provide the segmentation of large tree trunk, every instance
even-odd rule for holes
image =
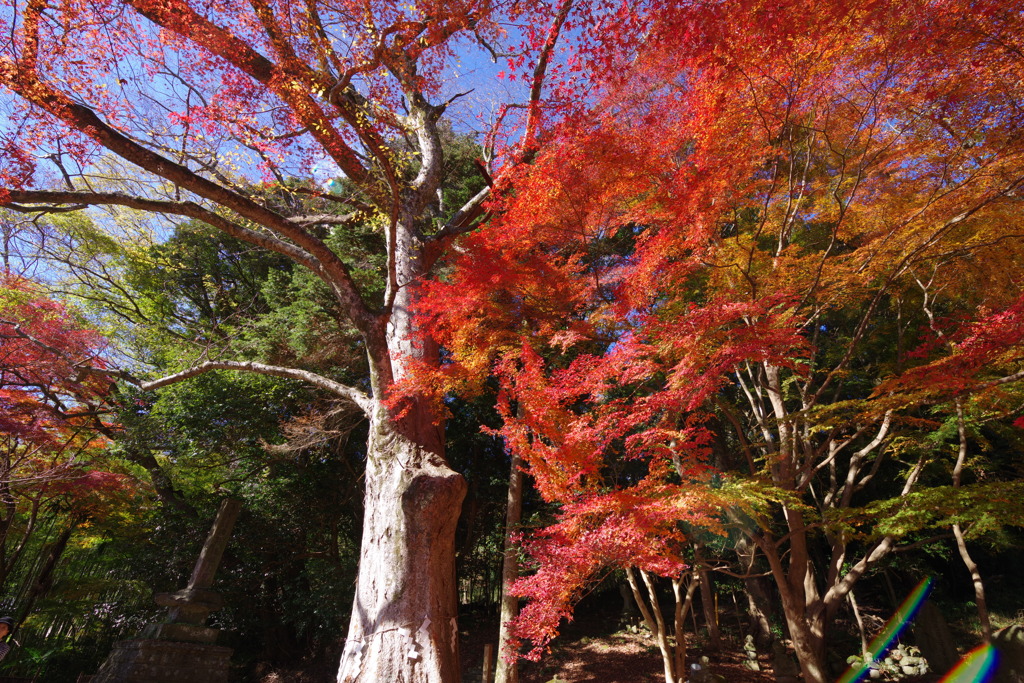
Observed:
[[[392,408],[384,403],[390,389],[407,374],[410,360],[437,363],[437,345],[414,324],[410,283],[422,276],[427,265],[422,258],[411,215],[393,233],[395,271],[391,276],[388,296],[393,297],[392,314],[383,322],[378,335],[367,339],[373,396],[366,466],[364,517],[358,577],[347,641],[337,679],[339,683],[447,683],[460,680],[457,617],[457,586],[455,574],[455,531],[467,485],[463,477],[448,466],[444,456],[444,424],[425,401],[413,397]]]
[[[822,638],[809,626],[804,616],[804,610],[787,595],[782,598],[783,609],[796,658],[805,683],[829,683],[825,661],[824,643]]]
[[[456,525],[466,485],[462,476],[449,468],[442,457],[436,433],[416,444],[404,434],[381,405],[372,419],[366,477],[365,511],[358,577],[347,643],[337,679],[339,683],[414,682],[446,683],[459,680],[457,610],[454,552]]]
[[[805,683],[829,683],[825,663],[825,642],[821,627],[821,616],[816,617],[813,624],[808,622],[807,586],[813,584],[812,577],[808,576],[812,565],[806,561],[791,561],[787,571],[774,543],[764,537],[756,536],[751,539],[756,543],[767,560],[778,589],[782,608],[796,657]]]

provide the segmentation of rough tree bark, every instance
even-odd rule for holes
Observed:
[[[444,423],[422,402],[415,399],[402,407],[399,419],[379,398],[372,401],[366,475],[365,509],[358,577],[347,641],[338,675],[339,683],[359,681],[458,681],[457,585],[455,578],[455,530],[466,489],[464,478],[449,467],[444,457]],[[437,362],[437,347],[414,327],[409,289],[403,286],[394,292],[394,309],[382,332],[385,357],[371,351],[378,344],[370,343],[371,378],[375,396],[385,396],[388,387],[406,375],[409,360]],[[426,263],[414,230],[400,224],[395,231],[396,275],[407,283],[420,276]]]
[[[371,419],[370,446],[366,477],[365,513],[359,571],[347,643],[338,676],[339,681],[447,681],[459,679],[454,553],[455,529],[465,488],[464,478],[446,465],[439,439],[412,441],[381,405]]]

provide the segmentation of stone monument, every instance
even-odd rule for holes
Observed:
[[[773,670],[776,683],[799,683],[800,672],[797,664],[789,654],[787,648],[780,641],[776,640],[772,642],[772,658]]]
[[[706,656],[701,656],[698,662],[691,664],[689,683],[725,683],[725,679],[718,675],[710,672],[710,659]]]
[[[760,666],[758,660],[758,655],[753,635],[748,634],[745,639],[743,647],[745,658],[744,664],[747,669],[756,672],[760,672]]]
[[[916,643],[933,672],[940,675],[944,675],[956,665],[959,659],[955,641],[947,623],[938,607],[933,604],[930,600],[926,600],[921,606],[913,624],[913,631]]]
[[[992,639],[992,643],[999,652],[999,664],[991,683],[1024,683],[1024,626],[1018,624],[1006,627],[995,633]]]
[[[214,577],[241,509],[241,501],[226,498],[220,506],[217,516],[198,559],[187,587],[174,593],[157,594],[154,598],[158,605],[168,608],[168,617],[164,622],[148,625],[141,638],[117,642],[107,659],[90,683],[178,683],[185,680],[191,683],[228,683],[232,648],[214,645],[220,630],[204,625],[209,614],[223,607],[222,597],[211,589]]]

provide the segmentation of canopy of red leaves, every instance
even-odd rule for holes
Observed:
[[[421,372],[410,390],[435,393],[475,390],[485,376],[498,376],[503,390],[503,437],[522,458],[544,499],[559,505],[558,521],[531,548],[538,572],[519,586],[533,600],[519,621],[521,634],[543,645],[582,587],[600,568],[636,564],[665,575],[680,571],[685,524],[715,529],[725,505],[757,507],[747,491],[715,491],[707,463],[709,427],[702,415],[743,364],[760,363],[804,376],[839,377],[850,358],[822,368],[812,339],[823,314],[846,307],[871,312],[886,296],[960,253],[985,253],[1018,207],[1024,149],[1024,87],[1018,2],[883,1],[818,3],[727,0],[720,2],[625,4],[601,19],[606,41],[584,35],[570,75],[589,82],[586,97],[564,105],[536,160],[516,178],[514,189],[493,201],[491,225],[466,239],[446,278],[425,284],[420,315],[451,354],[450,364]],[[942,384],[952,391],[985,386],[985,373],[1020,365],[1020,283],[946,267],[950,290],[983,282],[988,307],[956,332],[951,353],[878,388],[881,396]],[[642,462],[630,479],[613,474],[625,462]],[[881,402],[867,410],[879,415],[893,404]],[[825,230],[822,242],[809,242],[812,230]]]

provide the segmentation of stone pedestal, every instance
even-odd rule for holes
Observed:
[[[215,644],[220,631],[215,628],[190,624],[172,623],[161,623],[148,625],[142,634],[142,638],[211,645]]]
[[[223,598],[213,590],[191,587],[172,593],[159,593],[154,596],[154,601],[160,606],[168,608],[169,612],[168,623],[200,625],[204,624],[209,614],[223,608]]]
[[[146,639],[118,641],[108,657],[90,683],[228,683],[232,648],[205,644]]]

